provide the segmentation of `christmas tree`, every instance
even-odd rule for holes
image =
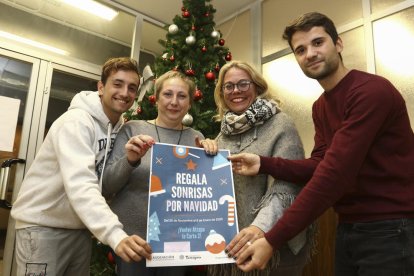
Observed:
[[[147,77],[153,74],[157,77],[170,70],[178,70],[193,78],[197,88],[193,96],[194,102],[189,114],[184,117],[183,123],[201,131],[206,137],[215,138],[219,131],[219,123],[214,122],[212,118],[216,113],[214,97],[215,82],[221,67],[228,61],[232,59],[231,53],[228,48],[224,46],[225,42],[220,31],[215,29],[214,16],[216,11],[211,4],[211,0],[184,0],[181,9],[181,14],[174,17],[172,24],[165,26],[166,33],[166,39],[158,41],[165,48],[162,54],[157,57],[154,64],[144,70],[140,94],[134,107],[123,115],[126,120],[147,120],[156,118],[157,113],[153,88],[153,79]],[[91,275],[114,275],[113,257],[109,252],[110,248],[94,240],[91,267]],[[204,267],[196,267],[188,275],[204,275]]]
[[[232,59],[231,53],[228,48],[224,46],[225,42],[220,31],[215,29],[214,16],[216,11],[210,3],[212,0],[184,0],[181,10],[181,14],[174,17],[173,24],[165,26],[167,32],[165,40],[158,41],[165,49],[161,55],[156,58],[155,63],[152,67],[155,73],[155,78],[170,70],[179,70],[188,76],[192,77],[196,84],[197,88],[193,96],[194,102],[190,111],[183,119],[183,123],[196,129],[201,131],[206,137],[214,138],[219,132],[219,124],[214,122],[212,118],[216,109],[214,99],[215,82],[220,69],[226,62]],[[157,114],[153,88],[144,91],[134,108],[125,113],[125,120],[138,119],[154,119]]]

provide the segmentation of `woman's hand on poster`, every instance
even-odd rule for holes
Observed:
[[[210,155],[216,155],[218,151],[218,144],[216,140],[210,139],[209,138],[202,140],[199,139],[197,136],[195,141],[197,146],[200,147],[204,148],[205,152]]]
[[[263,270],[266,266],[273,254],[273,248],[267,241],[264,237],[255,241],[239,254],[236,263],[237,265],[242,271],[247,272],[251,271],[255,269],[259,269]]]
[[[228,245],[225,250],[229,257],[232,257],[237,260],[239,255],[251,245],[252,245],[254,241],[264,236],[264,232],[259,228],[253,225],[250,225],[239,232]]]
[[[133,166],[137,164],[140,160],[152,146],[154,143],[155,145],[155,141],[151,136],[145,135],[137,135],[132,137],[131,137],[125,145],[125,149],[127,157],[128,162]]]

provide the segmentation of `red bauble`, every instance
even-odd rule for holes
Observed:
[[[191,69],[187,69],[185,72],[186,75],[189,76],[194,76],[195,75],[195,71],[194,70],[190,68]]]
[[[135,115],[143,113],[142,112],[141,106],[138,106],[135,111],[134,110]]]
[[[196,31],[196,28],[193,24],[191,28],[192,31]]]
[[[215,74],[212,72],[210,71],[205,74],[206,79],[210,81],[214,81],[215,79]]]
[[[203,95],[200,89],[197,88],[193,96],[194,101],[197,101],[202,99],[203,97]]]
[[[181,11],[185,11],[187,9],[183,6],[182,5]]]
[[[223,39],[219,39],[218,43],[221,47],[222,46],[225,44],[225,40]]]
[[[227,61],[231,61],[232,60],[232,56],[230,52],[228,52],[225,57],[226,62]]]
[[[190,12],[187,10],[186,10],[182,12],[182,16],[185,18],[189,18],[190,16]]]
[[[201,49],[202,52],[207,52],[207,47],[205,46],[204,45]]]
[[[170,59],[171,62],[174,62],[175,60],[175,59],[174,55],[171,55],[169,59]]]
[[[220,71],[220,67],[219,64],[216,64],[216,66],[214,68],[215,71],[218,72]]]
[[[107,255],[108,262],[113,265],[115,264],[115,259],[111,251],[109,251]]]
[[[149,98],[149,100],[151,104],[155,104],[156,102],[156,96],[154,95],[150,95]]]
[[[203,15],[205,15],[205,17],[209,17],[210,16],[209,12],[207,12]]]

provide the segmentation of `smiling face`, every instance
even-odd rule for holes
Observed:
[[[240,114],[247,110],[257,97],[256,85],[252,82],[249,87],[247,91],[240,91],[236,84],[240,83],[242,81],[252,81],[250,75],[245,71],[235,67],[231,67],[226,73],[223,79],[223,86],[230,83],[234,85],[234,90],[230,93],[222,92],[223,96],[224,102],[228,109],[237,114]]]
[[[298,31],[293,34],[291,42],[292,48],[296,59],[299,65],[306,76],[321,81],[329,79],[334,76],[342,64],[339,53],[341,53],[343,46],[341,39],[339,37],[335,44],[332,39],[323,27],[317,27],[313,27],[308,31]]]
[[[137,73],[133,71],[126,71],[120,70],[110,75],[104,85],[101,80],[98,83],[98,88],[100,97],[104,112],[110,120],[112,124],[116,124],[122,114],[129,109],[132,105],[136,96],[140,81]]]
[[[164,81],[160,90],[157,100],[158,111],[157,122],[160,126],[180,129],[182,126],[181,122],[183,118],[190,108],[190,94],[189,92],[190,88],[188,84],[182,79],[178,77],[172,77]]]

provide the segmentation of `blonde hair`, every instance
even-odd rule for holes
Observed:
[[[246,72],[250,77],[255,86],[256,86],[257,96],[258,97],[266,99],[271,99],[276,100],[273,96],[268,90],[268,85],[266,81],[259,72],[256,71],[251,65],[246,62],[234,60],[224,65],[220,70],[216,86],[214,92],[214,98],[217,108],[217,112],[218,114],[213,117],[215,121],[221,121],[225,114],[229,109],[225,103],[223,94],[222,90],[223,82],[225,76],[229,69],[234,68],[240,69]]]
[[[178,71],[168,71],[162,75],[158,78],[156,79],[154,91],[156,99],[158,99],[162,88],[165,81],[169,79],[176,78],[178,78],[182,80],[188,85],[189,89],[189,94],[190,104],[193,104],[193,96],[195,92],[196,88],[196,86],[193,80],[189,77]]]

